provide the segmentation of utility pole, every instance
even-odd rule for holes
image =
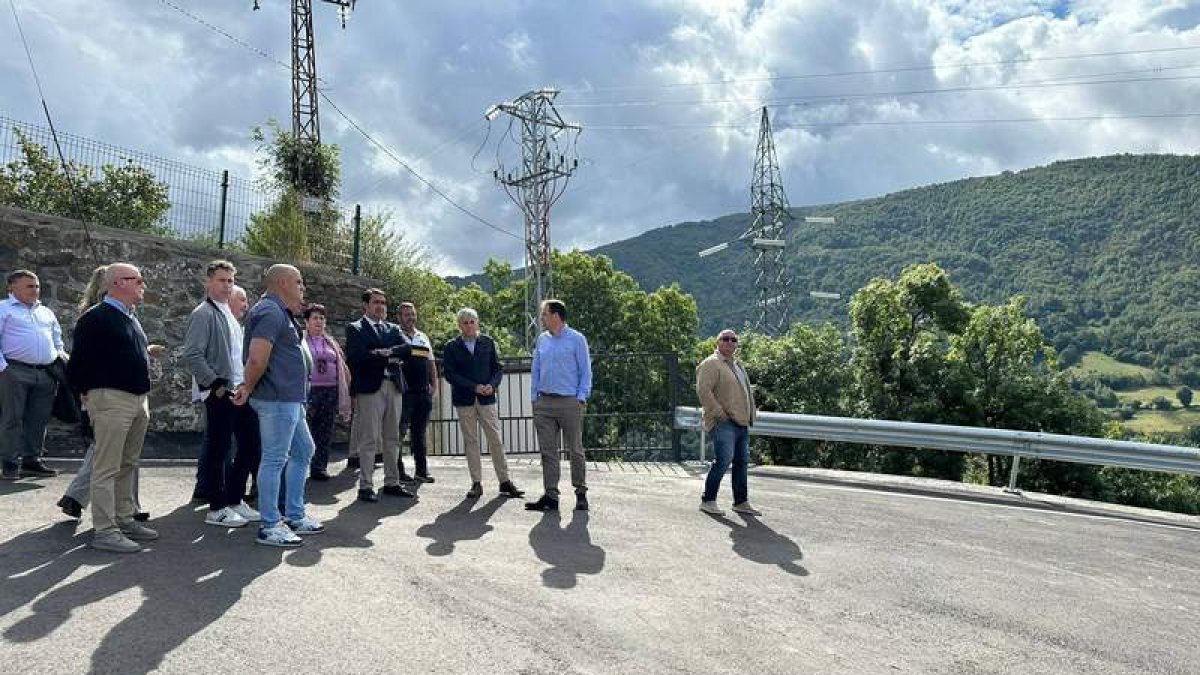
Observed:
[[[526,316],[525,345],[530,348],[542,329],[539,314],[541,302],[552,295],[551,247],[550,240],[550,208],[561,196],[578,165],[577,157],[567,158],[562,149],[568,136],[574,138],[582,129],[581,125],[564,122],[552,103],[559,91],[550,87],[528,92],[512,101],[494,105],[485,112],[486,119],[493,120],[501,113],[508,114],[520,127],[521,160],[519,169],[514,172],[501,163],[493,173],[496,180],[524,214],[525,270],[525,308]]]
[[[751,190],[751,211],[752,223],[748,235],[755,254],[757,309],[757,317],[754,327],[757,331],[770,335],[777,335],[789,329],[791,309],[791,276],[787,269],[785,260],[786,238],[785,228],[792,218],[783,185],[770,126],[768,110],[763,106]]]
[[[310,212],[319,211],[322,205],[318,202],[311,204],[307,188],[320,180],[319,176],[311,175],[317,168],[314,163],[304,159],[311,157],[320,143],[319,110],[312,6],[314,0],[292,0],[291,23],[292,47],[292,132],[297,145],[312,152],[297,152],[297,164],[293,170],[293,185],[300,189],[305,199],[304,210]],[[349,13],[353,10],[357,0],[320,0],[338,7],[343,30]],[[261,9],[259,0],[254,0],[253,10]]]

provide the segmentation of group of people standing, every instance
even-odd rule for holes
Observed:
[[[429,337],[416,328],[417,312],[413,303],[401,303],[398,324],[388,322],[387,294],[373,287],[362,293],[363,316],[345,327],[345,348],[328,333],[328,313],[321,304],[305,304],[304,278],[294,265],[272,264],[261,281],[266,291],[252,307],[230,261],[213,260],[204,271],[204,299],[191,311],[179,360],[193,378],[192,398],[203,410],[204,432],[194,495],[207,501],[206,524],[234,529],[258,522],[257,543],[292,548],[325,526],[305,511],[307,480],[328,480],[329,451],[337,415],[352,421],[349,466],[358,468],[358,499],[378,502],[374,476],[377,455],[383,455],[383,495],[415,498],[405,484],[435,482],[428,468],[425,434],[440,378]],[[9,299],[0,305],[0,479],[56,476],[42,460],[46,427],[58,388],[78,393],[94,440],[78,475],[57,506],[76,519],[90,503],[94,530],[91,547],[114,552],[134,552],[158,536],[138,502],[137,469],[149,421],[150,361],[167,351],[149,340],[135,311],[145,301],[146,281],[136,265],[116,263],[98,267],[83,300],[68,355],[56,315],[40,301],[40,282],[33,271],[19,269],[7,276]],[[561,446],[569,450],[571,481],[579,511],[588,509],[582,417],[592,386],[587,338],[567,325],[565,303],[548,299],[540,309],[545,329],[533,351],[530,397],[543,468],[543,495],[524,506],[533,512],[558,509]],[[497,412],[497,389],[504,375],[494,340],[480,332],[478,313],[465,307],[456,314],[459,335],[444,346],[443,369],[464,438],[470,481],[468,499],[484,494],[479,439],[482,428],[502,496],[523,497],[509,475]],[[409,435],[415,474],[405,472],[400,442]],[[248,481],[256,477],[257,510],[248,504]]]

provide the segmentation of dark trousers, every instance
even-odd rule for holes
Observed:
[[[415,474],[419,476],[428,476],[426,437],[426,432],[432,409],[432,396],[427,392],[420,393],[405,393],[402,398],[402,413],[400,425],[400,440],[402,444],[406,431],[409,435],[409,441],[415,466]],[[398,459],[400,474],[405,473],[402,453]]]
[[[56,383],[47,371],[10,361],[6,370],[0,372],[0,458],[9,466],[15,466],[21,458],[32,462],[40,459],[44,452],[44,440],[56,391]]]
[[[330,449],[333,441],[338,402],[338,386],[310,387],[307,409],[307,420],[315,445],[315,450],[310,465],[310,471],[325,471],[328,465]]]
[[[206,419],[206,429],[201,461],[205,474],[204,484],[207,490],[211,511],[240,503],[244,497],[246,482],[249,476],[257,471],[261,454],[259,423],[254,410],[248,405],[236,406],[225,396],[210,395],[205,401]],[[234,438],[236,441],[236,453],[232,451]]]

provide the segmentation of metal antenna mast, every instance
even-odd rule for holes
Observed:
[[[512,101],[494,105],[484,113],[489,121],[504,112],[520,125],[521,167],[515,172],[508,169],[501,162],[492,175],[523,213],[525,224],[525,307],[527,323],[524,337],[526,346],[530,348],[541,330],[539,311],[542,301],[552,294],[550,227],[550,208],[561,196],[578,165],[577,157],[567,158],[561,149],[568,137],[575,138],[582,129],[581,125],[564,122],[552,103],[560,90],[545,88],[528,92]]]
[[[786,242],[785,226],[793,219],[783,185],[770,126],[768,110],[763,106],[751,190],[751,209],[752,223],[748,233],[755,255],[757,304],[757,318],[754,329],[769,335],[776,335],[788,330],[790,321],[791,299],[791,279],[784,257]]]
[[[320,143],[320,134],[316,64],[312,6],[314,0],[292,0],[291,24],[292,44],[292,134],[299,145],[316,148]],[[341,23],[344,30],[347,17],[356,4],[356,0],[320,0],[338,7]],[[295,168],[294,183],[298,187],[311,185],[314,181],[306,174],[315,167],[299,165]],[[254,0],[253,9],[259,10],[259,0]]]

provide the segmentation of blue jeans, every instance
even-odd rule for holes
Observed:
[[[304,493],[310,463],[315,447],[307,424],[304,404],[261,400],[251,398],[249,403],[259,417],[262,454],[258,474],[259,493],[258,504],[263,527],[273,527],[281,520],[279,497],[281,478],[286,478],[284,506],[288,520],[299,520],[305,517]]]
[[[741,426],[727,419],[717,424],[711,432],[715,450],[715,458],[706,479],[702,501],[715,501],[723,477],[732,463],[732,483],[735,505],[748,501],[747,477],[749,458],[749,432],[748,427]]]

